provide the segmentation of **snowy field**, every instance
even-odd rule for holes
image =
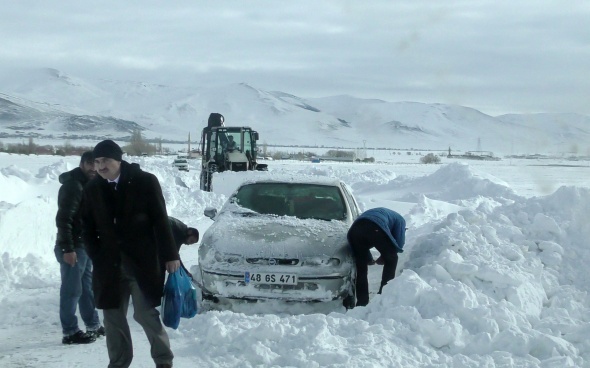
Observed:
[[[385,205],[405,215],[409,226],[405,251],[401,254],[396,278],[385,287],[382,295],[371,295],[370,305],[347,311],[340,307],[330,311],[299,313],[270,313],[260,304],[249,305],[242,313],[210,311],[182,321],[178,330],[168,330],[177,367],[545,367],[590,367],[590,277],[586,268],[590,260],[590,162],[506,160],[496,162],[452,161],[444,158],[441,165],[419,165],[417,157],[395,157],[388,162],[372,164],[313,163],[289,161],[269,161],[268,173],[229,173],[214,177],[214,193],[200,192],[198,163],[191,160],[191,172],[179,172],[171,167],[172,158],[130,158],[158,177],[163,188],[169,214],[204,232],[212,222],[202,214],[206,206],[220,207],[234,187],[245,178],[272,174],[334,176],[351,185],[362,209]],[[104,337],[91,345],[62,346],[58,312],[59,294],[59,267],[53,255],[58,174],[78,166],[78,157],[0,155],[0,367],[87,368],[105,367],[108,361]],[[154,367],[144,333],[129,314],[135,349],[134,367]],[[198,245],[182,248],[181,255],[186,266],[196,265]],[[379,285],[381,266],[370,266],[370,280],[373,292]]]

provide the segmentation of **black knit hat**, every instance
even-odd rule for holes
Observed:
[[[119,145],[117,145],[114,141],[110,140],[105,140],[98,143],[94,148],[93,152],[94,158],[98,158],[102,157],[109,158],[119,161],[122,161],[122,155],[123,153]]]

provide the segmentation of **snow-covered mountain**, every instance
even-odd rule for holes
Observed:
[[[228,126],[250,126],[259,131],[262,142],[279,145],[310,145],[319,146],[404,148],[474,150],[478,149],[508,153],[513,152],[576,152],[587,154],[590,135],[590,117],[576,114],[539,114],[490,116],[471,108],[453,105],[361,99],[350,96],[335,96],[323,98],[303,98],[283,92],[261,90],[244,83],[220,86],[177,87],[129,81],[99,80],[87,80],[75,77],[53,69],[0,72],[0,137],[9,137],[33,135],[39,139],[61,137],[66,133],[69,139],[80,137],[92,138],[105,137],[124,140],[135,129],[142,129],[145,137],[184,141],[190,131],[193,137],[198,137],[211,111],[224,114]]]
[[[114,137],[131,134],[136,129],[143,130],[144,128],[134,122],[116,118],[111,116],[81,115],[69,113],[46,104],[41,104],[0,93],[0,123],[1,129],[0,136],[4,137],[33,135],[42,138],[56,138],[67,137],[71,139],[79,138],[92,139],[105,136]]]

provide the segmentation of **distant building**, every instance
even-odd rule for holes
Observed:
[[[468,151],[463,154],[457,155],[453,155],[449,146],[448,154],[448,158],[470,159],[475,160],[497,161],[501,160],[501,158],[494,156],[493,152],[489,151]]]

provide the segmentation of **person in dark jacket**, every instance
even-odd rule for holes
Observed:
[[[92,289],[92,262],[89,258],[85,249],[81,234],[82,230],[80,207],[83,194],[83,186],[96,175],[92,153],[88,151],[82,154],[79,167],[59,175],[59,182],[62,184],[58,193],[58,210],[56,216],[57,235],[54,251],[57,260],[60,264],[61,283],[60,292],[60,306],[59,311],[63,335],[62,344],[82,344],[94,342],[98,336],[104,336],[104,329],[101,325],[98,313],[95,307]],[[77,306],[86,327],[86,333],[80,330],[76,313]]]
[[[199,231],[195,228],[189,227],[181,221],[175,218],[170,216],[169,221],[175,243],[179,252],[181,247],[184,243],[185,244],[189,245],[197,243],[199,239]],[[184,269],[187,274],[192,278],[192,275],[180,260],[181,265]]]
[[[105,140],[94,146],[95,167],[100,177],[88,182],[84,191],[84,211],[83,215],[84,237],[89,255],[94,262],[93,287],[97,307],[103,309],[107,348],[110,360],[109,367],[129,367],[133,357],[132,340],[126,316],[130,298],[133,300],[134,318],[143,328],[151,346],[150,353],[157,367],[171,367],[173,358],[168,336],[161,322],[157,308],[161,303],[166,270],[172,274],[181,266],[168,219],[165,202],[158,179],[152,174],[142,170],[138,164],[131,164],[122,160],[122,149],[112,140]]]
[[[384,265],[379,293],[381,293],[384,285],[395,277],[398,260],[398,253],[402,252],[405,241],[406,221],[400,214],[387,208],[380,207],[367,210],[356,219],[349,230],[347,236],[353,251],[357,270],[356,281],[356,288],[357,306],[366,306],[369,301],[369,290],[367,277],[369,250],[374,247],[381,253],[377,263]]]
[[[227,151],[231,152],[237,149],[237,143],[232,135],[228,135],[228,139],[227,143],[226,148]]]
[[[170,215],[169,221],[175,243],[179,252],[181,247],[184,243],[185,244],[189,245],[197,243],[199,239],[199,231],[195,228],[189,227],[181,221],[171,216]]]

